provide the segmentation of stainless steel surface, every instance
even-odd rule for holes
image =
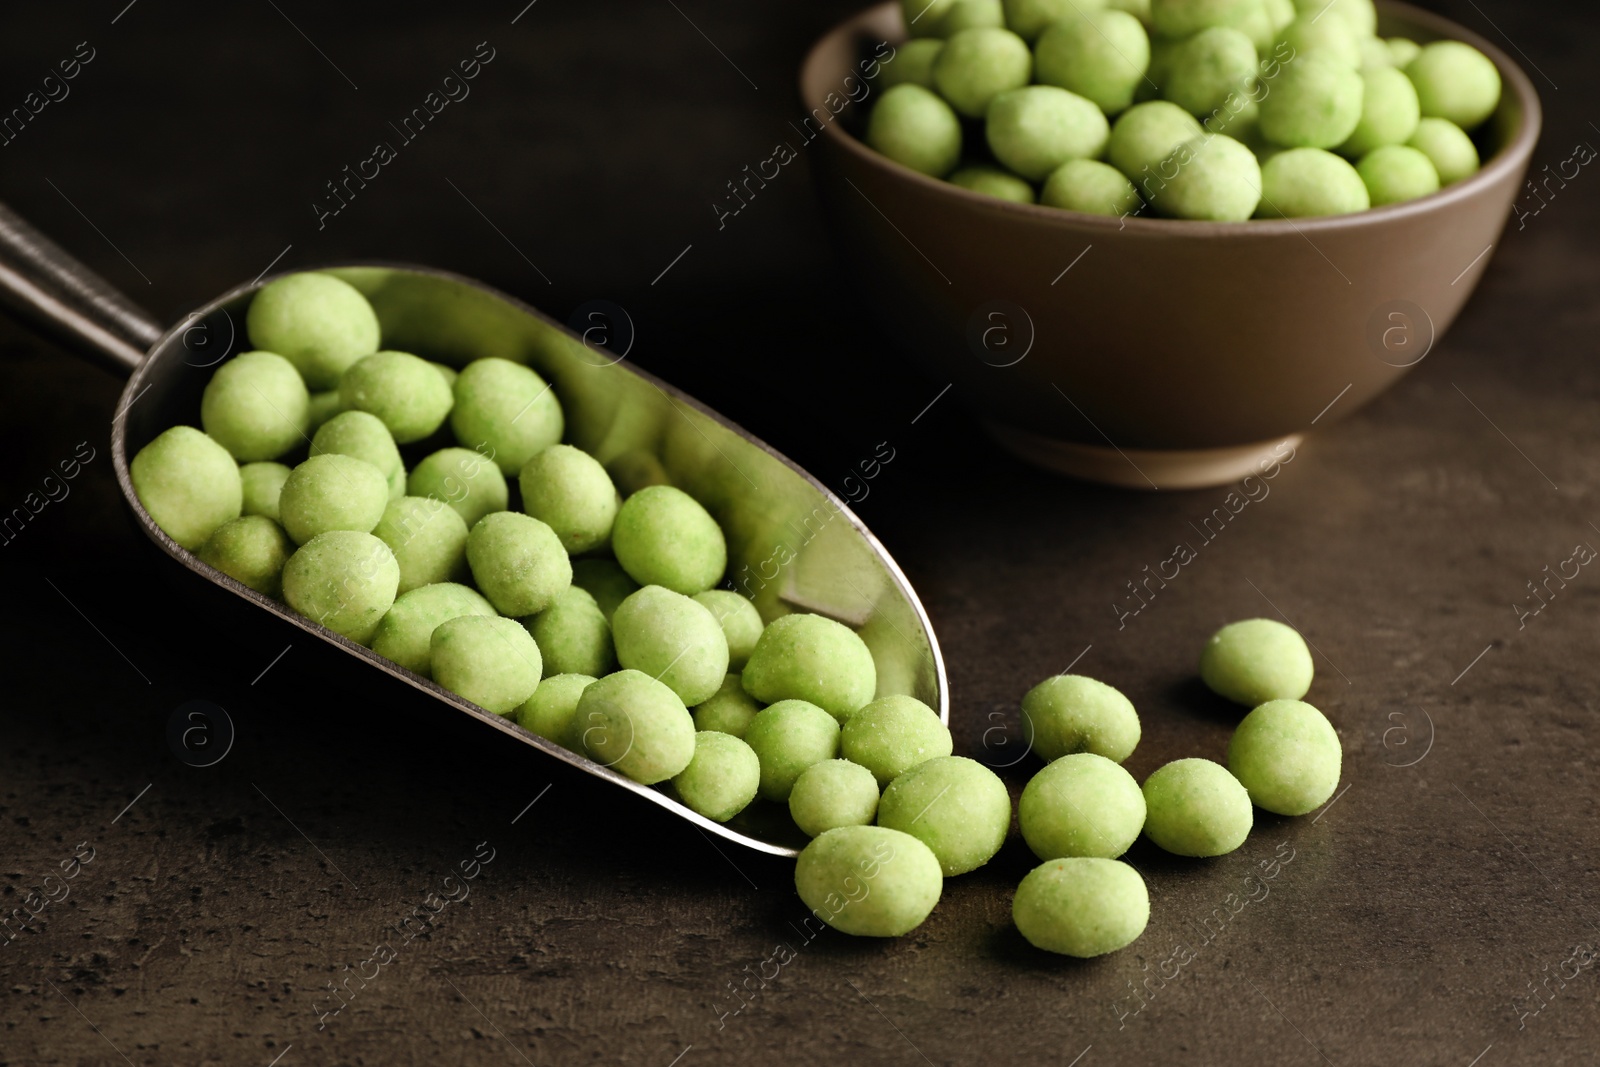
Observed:
[[[423,268],[393,265],[351,265],[325,268],[365,292],[379,316],[385,345],[458,366],[478,357],[497,356],[533,366],[550,381],[565,410],[568,440],[613,467],[649,481],[668,481],[695,496],[715,515],[729,538],[729,581],[754,601],[766,621],[793,611],[817,612],[858,629],[878,664],[878,694],[909,693],[930,704],[949,722],[945,670],[930,622],[900,569],[842,499],[756,438],[672,387],[623,363],[624,357],[586,341],[525,305],[468,278]],[[0,302],[24,321],[116,373],[133,372],[119,402],[111,439],[118,482],[142,529],[176,561],[258,606],[534,748],[640,795],[721,837],[773,855],[794,855],[804,840],[782,806],[759,801],[726,826],[694,813],[661,788],[644,786],[496,716],[246,587],[204,563],[163,534],[140,504],[128,474],[128,456],[171,425],[198,424],[200,394],[219,362],[246,348],[245,313],[253,293],[271,278],[235,288],[164,332],[153,318],[4,205],[0,205]]]
[[[899,567],[838,496],[757,439],[692,399],[505,295],[464,277],[420,268],[385,265],[326,268],[367,294],[380,318],[384,344],[453,365],[492,355],[532,365],[551,382],[566,411],[568,440],[611,465],[616,459],[679,486],[699,499],[717,518],[729,537],[729,580],[753,599],[766,620],[797,610],[827,615],[856,626],[876,658],[880,694],[909,693],[931,705],[948,723],[948,697],[943,662],[927,616]],[[215,571],[167,537],[140,506],[128,473],[128,457],[171,424],[197,424],[200,395],[217,362],[246,346],[244,310],[265,279],[224,294],[163,334],[134,373],[121,398],[111,440],[118,482],[143,531],[176,561],[288,622],[529,746],[668,808],[708,832],[768,854],[793,855],[804,841],[781,806],[759,802],[727,826],[691,812],[662,789],[644,786],[491,714]]]
[[[0,203],[0,300],[14,315],[115,373],[124,375],[137,366],[162,332],[161,324],[5,205]]]

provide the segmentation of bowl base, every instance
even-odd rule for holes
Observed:
[[[1211,449],[1125,449],[1066,441],[995,423],[985,423],[986,429],[1003,448],[1027,462],[1076,479],[1126,488],[1150,490],[1175,490],[1205,488],[1230,484],[1281,461],[1284,444],[1292,450],[1300,444],[1303,435],[1295,434],[1265,442]]]

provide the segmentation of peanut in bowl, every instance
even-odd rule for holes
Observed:
[[[1494,62],[1504,91],[1478,135],[1481,169],[1429,195],[1346,214],[1228,221],[1095,214],[1006,200],[920,173],[873,150],[863,141],[866,109],[878,101],[859,88],[908,38],[898,3],[870,7],[821,38],[801,68],[801,91],[823,210],[864,299],[891,335],[1013,454],[1072,477],[1137,488],[1175,489],[1224,484],[1271,463],[1308,431],[1348,417],[1423,359],[1454,320],[1485,270],[1517,196],[1542,122],[1538,98],[1528,78],[1503,52],[1460,26],[1403,3],[1379,3],[1379,28],[1383,36],[1466,42]]]

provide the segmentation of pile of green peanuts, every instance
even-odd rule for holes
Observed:
[[[881,693],[873,655],[854,629],[818,614],[784,614],[766,621],[749,598],[719,586],[728,566],[726,537],[715,518],[692,496],[666,483],[643,485],[624,498],[600,461],[567,443],[560,400],[533,368],[492,357],[455,369],[382,347],[378,317],[360,292],[333,275],[303,272],[272,281],[255,295],[246,320],[252,347],[219,365],[201,397],[199,427],[171,426],[138,451],[129,467],[137,497],[162,532],[215,570],[483,708],[643,784],[660,784],[705,819],[728,821],[754,802],[783,805],[810,841],[795,866],[798,895],[820,919],[849,934],[895,937],[917,927],[937,904],[945,880],[985,865],[1006,842],[1013,811],[1006,784],[983,763],[953,754],[953,736],[933,708],[906,694]],[[1052,951],[1092,957],[1137,939],[1148,919],[1148,896],[1139,872],[1117,860],[1141,832],[1160,847],[1185,856],[1220,856],[1244,842],[1255,806],[1287,815],[1311,811],[1333,794],[1341,751],[1331,724],[1302,698],[1312,682],[1312,661],[1299,634],[1280,623],[1254,619],[1224,627],[1204,649],[1200,674],[1219,695],[1254,708],[1236,730],[1225,767],[1199,758],[1168,763],[1139,787],[1120,765],[1140,741],[1140,720],[1126,697],[1099,681],[1067,674],[1046,679],[1021,701],[1032,748],[1048,762],[1022,792],[1018,813],[1023,838],[1045,864],[1024,878],[1013,903],[1016,925],[1031,943]]]
[[[1502,82],[1493,61],[1467,43],[1378,37],[1372,0],[901,0],[911,39],[900,47],[881,75],[886,89],[867,118],[866,143],[912,170],[1000,199],[1113,217],[1153,212],[1167,218],[1220,221],[1344,214],[1421,197],[1475,173],[1480,163],[1474,137],[1498,107]]]
[[[759,796],[788,806],[810,832],[855,821],[862,781],[811,768],[844,754],[872,792],[868,821],[877,808],[879,786],[915,762],[952,751],[948,730],[932,710],[909,696],[879,696],[874,658],[854,629],[818,614],[791,614],[765,621],[750,598],[721,588],[729,557],[723,529],[699,501],[670,484],[646,484],[623,498],[606,466],[567,443],[560,399],[536,370],[501,358],[482,358],[456,369],[382,346],[380,323],[363,293],[331,274],[300,273],[273,280],[254,296],[245,321],[251,347],[219,365],[202,394],[198,427],[174,425],[139,450],[130,464],[134,488],[147,513],[173,541],[228,577],[493,713],[645,784],[665,783],[687,807],[717,822],[731,819]]]
[[[1042,863],[1023,878],[1013,898],[1012,919],[1023,937],[1041,950],[1087,958],[1121,949],[1140,937],[1149,919],[1149,892],[1139,871],[1119,859],[1142,834],[1158,848],[1185,857],[1217,857],[1239,848],[1252,828],[1254,807],[1285,816],[1310,813],[1331,798],[1341,775],[1342,751],[1336,731],[1319,710],[1304,701],[1314,670],[1306,643],[1294,629],[1273,620],[1250,619],[1225,626],[1212,637],[1201,654],[1200,676],[1215,693],[1252,710],[1237,724],[1223,764],[1200,758],[1177,759],[1152,772],[1141,786],[1122,766],[1141,740],[1140,720],[1131,702],[1115,688],[1089,677],[1063,674],[1046,679],[1027,693],[1020,705],[1031,750],[1046,762],[1024,787],[1016,809],[1021,836]],[[883,766],[877,745],[865,746],[858,735],[840,759],[817,762],[799,775],[789,799],[798,823],[816,837],[800,856],[795,877],[800,896],[819,918],[848,933],[881,936],[904,934],[925,920],[941,897],[943,879],[975,869],[997,853],[1010,829],[1011,805],[1006,787],[991,770],[972,760],[950,756],[949,736],[909,707],[890,712],[899,697],[870,704],[845,722],[844,734],[924,730],[931,754],[912,766]]]

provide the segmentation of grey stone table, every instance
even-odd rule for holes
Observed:
[[[1134,616],[1126,587],[1223,501],[1226,490],[1146,496],[1066,483],[1011,463],[980,436],[955,394],[943,397],[874,331],[822,236],[803,156],[720,229],[716,207],[728,181],[769,154],[796,111],[792,76],[805,45],[851,5],[694,3],[316,4],[99,0],[10,11],[0,45],[0,112],[21,104],[64,59],[78,75],[0,148],[0,196],[165,317],[268,268],[355,257],[422,261],[481,277],[563,317],[589,298],[620,302],[638,325],[637,361],[704,398],[833,483],[886,440],[896,453],[859,509],[911,576],[934,620],[949,666],[958,749],[1003,764],[1021,692],[1069,663],[1122,687],[1141,709],[1147,735],[1129,768],[1223,751],[1233,717],[1195,687],[1196,648],[1224,620],[1281,612],[1317,645],[1315,700],[1340,728],[1347,788],[1316,817],[1263,820],[1237,855],[1186,863],[1135,847],[1153,896],[1150,929],[1131,950],[1088,963],[1045,957],[1009,925],[1010,892],[1031,858],[1015,839],[983,870],[954,881],[924,927],[891,943],[802,934],[789,864],[736,852],[361,670],[179,571],[138,535],[122,508],[106,451],[119,383],[0,323],[0,509],[39,508],[0,545],[7,679],[0,730],[0,903],[10,912],[52,872],[52,900],[0,950],[0,1064],[534,1064],[895,1063],[1500,1064],[1593,1062],[1600,1033],[1596,861],[1597,576],[1584,567],[1532,616],[1529,588],[1600,537],[1600,377],[1595,368],[1600,180],[1586,169],[1505,235],[1479,292],[1450,336],[1400,386],[1351,420],[1311,437],[1279,475]],[[1598,140],[1592,8],[1451,0],[1445,11],[1525,58],[1549,109],[1537,167]],[[166,740],[175,709],[193,699],[225,706],[237,736],[214,766],[181,763]],[[476,80],[407,142],[389,130],[479,48],[492,55]],[[397,153],[337,214],[325,188],[381,141]],[[407,917],[450,896],[426,928]],[[464,860],[477,878],[445,884]]]

